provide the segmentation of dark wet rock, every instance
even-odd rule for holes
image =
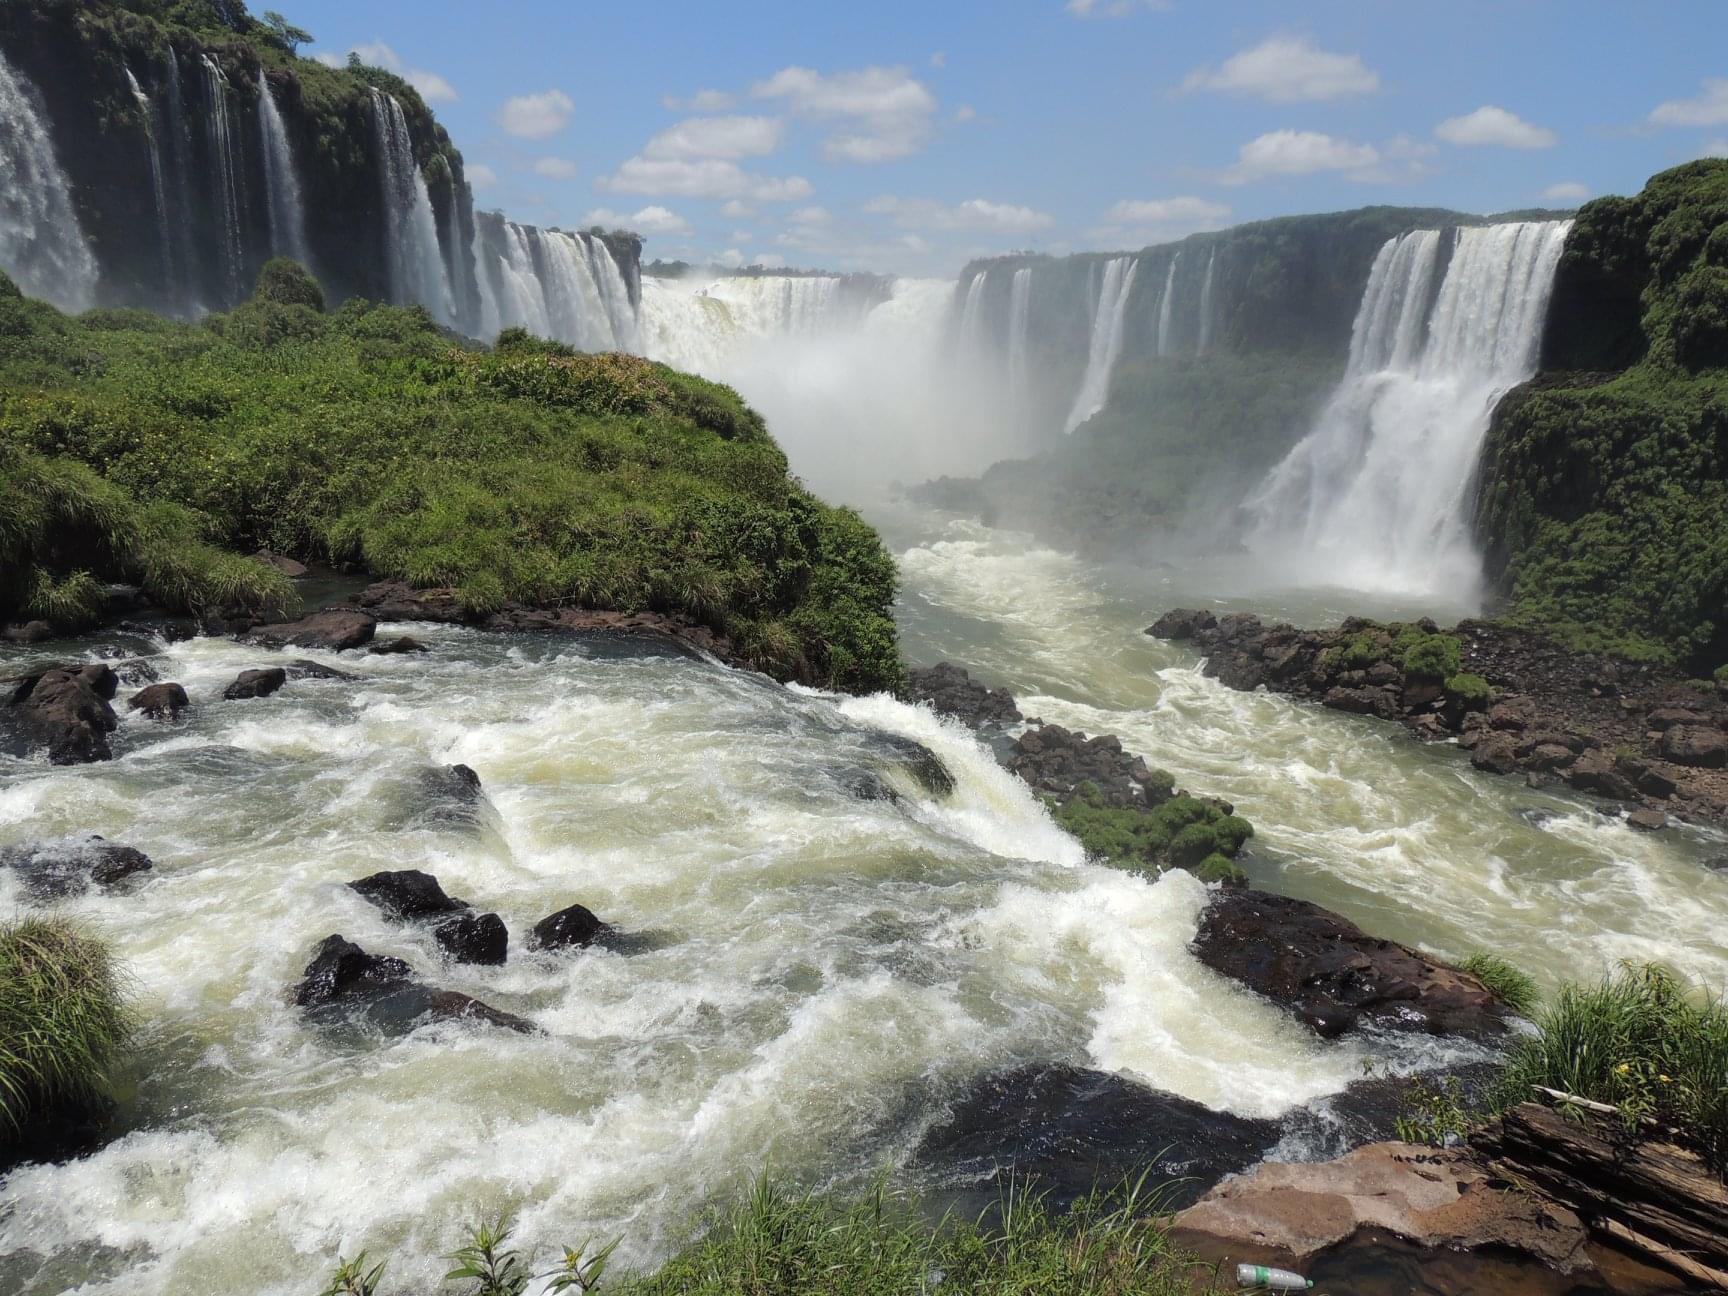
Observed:
[[[1628,813],[1626,817],[1627,824],[1634,829],[1647,832],[1659,831],[1668,825],[1668,816],[1664,811],[1654,808],[1642,807]]]
[[[368,647],[368,653],[379,655],[413,654],[430,652],[429,646],[421,641],[405,635],[385,640],[374,640]]]
[[[177,720],[181,712],[188,707],[189,701],[186,692],[180,684],[171,682],[151,684],[133,695],[128,701],[128,709],[142,712],[145,718],[159,720]]]
[[[614,929],[581,904],[574,904],[547,917],[533,927],[529,943],[530,948],[548,950],[585,947],[602,940],[610,935]]]
[[[1364,687],[1356,688],[1336,687],[1327,691],[1322,700],[1322,706],[1355,714],[1370,715],[1383,719],[1392,719],[1398,717],[1400,710],[1399,701],[1394,693],[1384,688]]]
[[[27,891],[37,899],[51,899],[82,894],[92,886],[112,890],[137,874],[154,868],[151,859],[139,850],[91,834],[50,841],[41,841],[0,849],[0,866],[16,871]]]
[[[155,665],[145,657],[128,657],[113,661],[111,665],[120,684],[125,686],[138,687],[158,682],[160,675]]]
[[[1201,918],[1192,950],[1204,965],[1283,1006],[1325,1038],[1368,1023],[1388,1029],[1481,1037],[1497,1035],[1505,1030],[1500,1007],[1485,987],[1469,975],[1436,963],[1396,943],[1370,937],[1346,919],[1305,901],[1246,889],[1216,891]]]
[[[459,992],[428,986],[418,981],[407,963],[394,957],[372,955],[340,935],[331,935],[321,942],[293,995],[296,1004],[322,1017],[335,1012],[363,1012],[365,1018],[381,1029],[403,1032],[425,1023],[471,1021],[494,1025],[525,1033],[537,1033],[538,1028],[524,1019],[489,1006]]]
[[[877,801],[896,805],[900,803],[901,797],[876,771],[865,769],[847,769],[836,774],[835,778],[840,787],[850,795],[861,801]]]
[[[1483,1108],[1504,1070],[1501,1062],[1484,1060],[1446,1068],[1444,1075],[1429,1073],[1406,1075],[1374,1075],[1351,1083],[1343,1090],[1293,1110],[1281,1118],[1282,1132],[1278,1156],[1307,1161],[1339,1156],[1360,1144],[1396,1139],[1399,1120],[1409,1117],[1421,1098],[1436,1091],[1456,1093],[1457,1100],[1467,1111]]]
[[[283,668],[289,680],[345,681],[354,681],[363,678],[359,675],[305,659],[297,659],[290,662]]]
[[[340,652],[360,648],[371,642],[374,637],[378,618],[368,612],[353,608],[337,607],[323,609],[297,621],[261,627],[253,631],[249,637],[251,642],[268,647],[297,647]]]
[[[472,828],[478,824],[486,801],[480,777],[472,768],[462,764],[427,766],[416,774],[413,792],[413,804],[407,826],[422,828]]]
[[[508,931],[502,919],[495,913],[478,914],[465,912],[440,922],[432,931],[435,941],[453,961],[486,965],[502,965],[507,961]]]
[[[225,700],[243,700],[269,697],[283,687],[287,679],[286,670],[279,667],[243,671],[225,690],[223,696]]]
[[[943,662],[928,668],[913,668],[909,673],[909,690],[913,700],[929,703],[937,713],[957,718],[973,728],[1004,728],[1020,723],[1023,718],[1012,695],[1004,690],[991,688],[973,679],[967,670],[953,663]]]
[[[1660,755],[1677,765],[1707,769],[1721,769],[1728,766],[1728,731],[1691,724],[1678,724],[1663,731],[1659,746]]]
[[[113,759],[108,737],[117,727],[117,718],[110,704],[120,683],[111,666],[102,663],[80,666],[55,666],[33,675],[6,681],[11,690],[4,707],[0,707],[0,725],[16,734],[16,746],[26,751],[45,746],[48,758],[53,764],[66,765]]]
[[[1565,771],[1564,777],[1568,783],[1579,790],[1596,793],[1610,798],[1632,800],[1637,798],[1637,790],[1630,781],[1615,768],[1615,760],[1607,753],[1600,750],[1591,750],[1578,757]]]
[[[1117,808],[1149,808],[1164,803],[1174,792],[1168,776],[1152,769],[1142,758],[1125,751],[1119,738],[1113,735],[1091,736],[1052,723],[1032,728],[1016,739],[1006,765],[1037,791],[1065,801],[1082,783],[1093,786],[1104,804]]]
[[[1620,755],[1615,762],[1615,770],[1630,781],[1641,794],[1659,800],[1665,800],[1675,795],[1679,787],[1679,782],[1674,773],[1654,762],[1636,756]]]
[[[1192,609],[1174,609],[1163,614],[1145,633],[1150,636],[1171,641],[1185,641],[1194,639],[1201,633],[1215,629],[1217,625],[1217,619],[1211,611]]]
[[[391,917],[403,921],[418,921],[465,913],[473,908],[467,902],[448,896],[435,876],[418,870],[393,870],[378,872],[348,884],[350,888]]]
[[[1491,732],[1481,737],[1471,748],[1471,763],[1477,769],[1498,774],[1509,774],[1519,767],[1515,740],[1499,732]]]
[[[1678,726],[1693,726],[1707,724],[1708,717],[1695,710],[1677,707],[1659,707],[1649,712],[1645,721],[1647,727],[1654,730],[1663,731]]]
[[[953,1103],[948,1118],[926,1134],[914,1159],[941,1184],[962,1186],[984,1206],[994,1201],[1011,1176],[1050,1192],[1054,1205],[1066,1206],[1094,1189],[1149,1170],[1148,1188],[1172,1183],[1170,1205],[1186,1205],[1227,1174],[1238,1172],[1262,1158],[1279,1137],[1278,1123],[1235,1116],[1141,1085],[1117,1075],[1061,1065],[1034,1064],[982,1077]]]
[[[28,645],[49,641],[55,637],[54,630],[47,621],[35,620],[19,624],[8,625],[0,634],[6,641]]]
[[[308,568],[303,564],[293,559],[266,549],[261,549],[251,555],[253,560],[274,568],[291,579],[299,579],[308,575]]]
[[[869,748],[879,753],[895,768],[902,770],[934,797],[951,796],[956,786],[953,775],[938,755],[924,744],[905,736],[885,731],[872,731],[867,738]]]

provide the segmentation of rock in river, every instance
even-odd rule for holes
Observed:
[[[10,868],[18,874],[26,889],[37,899],[53,899],[85,893],[92,885],[109,890],[135,874],[153,869],[153,863],[142,851],[91,834],[58,840],[33,842],[0,850],[0,867]]]
[[[378,1028],[401,1033],[422,1024],[455,1021],[476,1021],[525,1033],[539,1033],[534,1023],[480,1002],[459,992],[428,986],[418,981],[407,963],[394,957],[371,955],[337,933],[321,942],[294,994],[296,1004],[319,1017],[358,1012]]]
[[[110,704],[118,689],[118,678],[108,665],[99,663],[81,666],[56,666],[32,675],[6,681],[12,689],[4,707],[0,709],[0,725],[14,730],[21,752],[43,745],[52,764],[67,765],[113,759],[108,737],[119,723]]]
[[[257,628],[248,637],[250,642],[269,647],[294,647],[327,650],[340,652],[360,648],[371,642],[375,635],[377,619],[369,613],[353,608],[325,608],[300,620]]]

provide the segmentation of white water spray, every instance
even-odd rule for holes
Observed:
[[[424,178],[415,159],[412,136],[398,101],[375,88],[371,92],[376,150],[384,201],[389,278],[393,302],[423,305],[444,324],[455,324],[455,305],[438,239],[436,220]]]
[[[26,295],[45,299],[68,311],[86,310],[93,302],[97,276],[97,263],[76,216],[66,175],[60,165],[31,86],[0,55],[0,265]]]
[[[309,257],[305,233],[302,200],[291,148],[269,79],[261,67],[258,76],[258,102],[260,134],[266,181],[272,255],[290,257],[309,269]]]
[[[213,208],[220,220],[220,252],[225,287],[229,302],[238,302],[244,296],[243,167],[236,153],[236,141],[231,118],[231,87],[224,71],[205,54],[201,59],[204,75],[207,138],[215,188]]]
[[[163,284],[171,292],[177,282],[173,254],[174,240],[168,206],[163,159],[154,105],[128,66],[125,73],[129,89],[141,113],[148,145],[153,204],[155,212]]]
[[[1007,363],[1009,392],[1017,398],[1023,397],[1029,382],[1029,331],[1032,271],[1030,266],[1015,270],[1011,282]]]
[[[1377,257],[1355,322],[1347,372],[1310,433],[1273,472],[1250,506],[1260,518],[1252,546],[1268,558],[1300,555],[1294,574],[1304,583],[1471,598],[1479,578],[1479,560],[1469,534],[1466,494],[1494,405],[1503,393],[1533,373],[1554,274],[1571,222],[1527,222],[1461,229],[1438,292],[1428,306],[1442,237],[1431,230],[1408,233],[1388,242]]]
[[[1070,433],[1102,409],[1107,401],[1111,375],[1121,349],[1125,311],[1138,266],[1134,256],[1111,258],[1105,267],[1091,331],[1087,366],[1074,402],[1064,426],[1065,433]]]
[[[1182,255],[1178,251],[1169,264],[1159,306],[1156,346],[1156,353],[1161,359],[1170,355],[1170,345],[1175,279]]]
[[[1214,276],[1217,253],[1215,248],[1209,255],[1203,279],[1200,298],[1197,348],[1196,353],[1204,356],[1210,348],[1214,332]]]

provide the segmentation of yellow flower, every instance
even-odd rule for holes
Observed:
[[[1659,1080],[1664,1083],[1671,1083],[1671,1077],[1665,1074],[1659,1074]]]
[[[1617,1074],[1624,1075],[1628,1073],[1630,1069],[1630,1063],[1623,1062],[1615,1068]]]

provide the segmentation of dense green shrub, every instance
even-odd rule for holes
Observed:
[[[135,580],[168,606],[187,611],[284,612],[292,587],[271,570],[238,556],[265,547],[306,559],[358,563],[376,576],[453,589],[468,610],[483,614],[509,602],[657,611],[720,630],[761,668],[781,677],[859,691],[897,687],[903,677],[892,618],[896,571],[874,531],[852,511],[827,506],[798,487],[760,417],[731,390],[629,355],[581,355],[519,335],[495,352],[466,351],[441,335],[425,312],[350,300],[328,315],[307,304],[297,266],[273,262],[252,302],[200,325],[88,323],[24,302],[22,334],[0,345],[0,617],[40,614],[49,605],[64,622],[86,619],[92,581]]]
[[[1461,642],[1453,636],[1438,634],[1424,634],[1408,644],[1401,657],[1401,666],[1406,676],[1418,680],[1441,681],[1459,674],[1462,666]]]
[[[257,302],[306,307],[321,314],[325,308],[325,299],[322,289],[315,278],[303,267],[296,262],[285,258],[277,258],[269,261],[262,267],[255,295]]]
[[[1233,861],[1254,831],[1246,819],[1226,813],[1212,803],[1188,796],[1174,796],[1148,809],[1107,806],[1094,785],[1082,783],[1068,800],[1053,807],[1057,822],[1080,841],[1090,855],[1103,862],[1131,866],[1173,866],[1197,869],[1214,856]]]
[[[1468,673],[1459,673],[1446,677],[1443,686],[1448,697],[1466,709],[1480,710],[1486,707],[1493,695],[1493,689],[1486,679],[1479,675]]]
[[[105,945],[62,918],[29,918],[0,924],[0,1148],[13,1140],[27,1123],[83,1118],[111,1103],[114,1072],[122,1060],[133,1026],[118,972]]]
[[[1322,654],[1322,665],[1332,671],[1365,670],[1389,655],[1389,640],[1383,632],[1373,629],[1361,629]]]
[[[1717,668],[1713,674],[1713,678],[1717,684],[1721,685],[1728,684],[1728,663]]]

